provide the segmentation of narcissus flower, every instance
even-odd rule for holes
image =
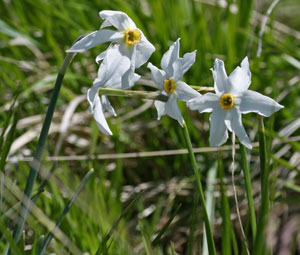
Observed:
[[[119,46],[112,49],[121,52],[121,56],[126,56],[130,61],[126,67],[126,71],[123,75],[122,79],[123,87],[127,89],[133,85],[131,82],[134,75],[134,70],[144,64],[155,50],[154,46],[148,41],[141,30],[137,28],[135,24],[124,12],[106,10],[99,13],[100,17],[104,20],[99,30],[88,34],[72,46],[67,52],[81,52],[89,49],[99,44],[107,42],[111,42]],[[118,30],[107,29],[108,26],[112,26]],[[100,54],[100,56],[105,55],[108,50]],[[118,59],[115,59],[116,63],[120,63]]]
[[[100,99],[98,94],[99,88],[107,88],[122,89],[122,76],[127,72],[126,67],[130,61],[127,57],[123,55],[117,50],[114,49],[118,47],[118,45],[111,45],[105,54],[98,58],[98,61],[102,60],[101,64],[98,71],[98,76],[93,83],[93,87],[89,89],[87,94],[87,98],[90,104],[90,113],[94,115],[97,125],[101,132],[105,134],[112,135],[112,133],[108,125],[104,115],[105,110],[109,111],[112,115],[117,116],[107,97],[102,95]],[[137,82],[133,75],[132,83]],[[116,60],[119,61],[117,66],[115,63]]]
[[[167,52],[163,56],[161,62],[161,66],[164,70],[159,69],[152,64],[148,62],[148,67],[151,71],[152,79],[156,84],[162,91],[161,93],[169,97],[166,103],[159,101],[155,101],[155,106],[158,112],[158,120],[164,115],[168,115],[177,120],[183,127],[183,119],[181,113],[177,104],[177,99],[183,101],[187,101],[191,99],[199,96],[200,94],[184,82],[182,80],[183,76],[189,69],[195,61],[196,51],[190,53],[186,53],[183,57],[179,59],[180,37],[176,42],[172,44]]]
[[[252,148],[250,141],[241,121],[241,114],[245,114],[250,112],[254,112],[266,117],[268,117],[283,107],[271,98],[254,91],[248,89],[251,82],[251,73],[249,69],[249,65],[248,58],[246,57],[242,60],[241,67],[238,66],[228,77],[226,73],[223,61],[216,59],[212,70],[214,81],[214,86],[216,94],[208,93],[200,97],[198,97],[187,102],[188,107],[193,110],[197,110],[201,113],[206,112],[213,112],[210,116],[210,135],[209,139],[211,146],[219,146],[226,142],[228,138],[228,130],[235,133],[243,145],[250,149]]]

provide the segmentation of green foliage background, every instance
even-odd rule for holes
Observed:
[[[4,216],[20,199],[29,170],[29,162],[25,160],[31,156],[36,147],[37,139],[56,76],[65,56],[65,52],[80,35],[99,29],[101,22],[97,12],[107,9],[125,11],[155,46],[156,50],[150,59],[153,64],[160,66],[160,59],[171,43],[181,37],[181,54],[197,50],[196,62],[185,76],[185,81],[190,85],[214,86],[210,70],[216,57],[224,60],[228,74],[238,65],[245,56],[249,56],[252,75],[251,88],[280,101],[284,108],[266,121],[272,168],[272,205],[271,220],[275,227],[268,232],[270,236],[277,236],[279,241],[291,220],[299,216],[299,194],[300,190],[299,167],[299,123],[300,94],[299,79],[300,61],[299,0],[282,0],[275,8],[267,24],[263,38],[261,58],[256,57],[259,31],[262,19],[271,2],[246,0],[228,1],[176,0],[104,0],[100,1],[58,0],[0,0],[0,127],[3,133],[12,121],[11,115],[16,115],[18,120],[14,136],[1,135],[1,158],[4,154],[3,140],[8,142],[11,151],[1,171],[6,176],[1,189],[1,226],[12,230],[16,217],[16,213]],[[131,200],[144,189],[144,194],[121,221],[109,242],[107,254],[171,254],[171,241],[179,254],[200,254],[202,243],[201,207],[194,193],[194,182],[193,171],[187,155],[177,155],[96,160],[92,159],[77,160],[79,155],[91,155],[185,149],[182,130],[175,120],[165,117],[158,121],[155,108],[138,99],[111,98],[112,103],[118,114],[118,118],[107,118],[114,135],[110,137],[101,134],[88,112],[88,103],[84,98],[87,90],[96,76],[98,67],[94,59],[108,45],[102,45],[76,56],[67,72],[57,106],[38,182],[38,184],[53,166],[55,171],[33,209],[26,226],[25,239],[25,254],[34,254],[38,238],[51,230],[66,204],[87,171],[94,167],[95,173],[65,219],[47,251],[59,254],[95,254],[105,236]],[[184,104],[179,104],[188,125],[194,147],[208,147],[209,115],[187,110]],[[225,172],[225,182],[238,248],[244,253],[235,212],[235,208],[230,177],[231,151],[226,151],[221,155]],[[214,178],[214,234],[217,241],[217,249],[222,255],[220,180],[218,176]],[[80,99],[58,152],[58,156],[72,156],[70,160],[53,161],[46,157],[56,155],[56,148],[61,135],[59,127],[64,114],[72,101]],[[197,160],[204,180],[211,169],[216,169],[217,153],[206,152],[197,154]],[[255,203],[259,205],[259,189],[258,150],[254,148],[249,158],[252,175]],[[247,229],[247,207],[238,154],[236,180],[243,221]],[[182,204],[172,223],[157,245],[145,248],[166,222],[180,203]],[[253,113],[243,116],[243,122],[252,140],[257,141],[257,118]],[[138,70],[144,79],[133,89],[144,90],[154,90],[149,84],[150,75],[145,65]],[[268,244],[273,245],[274,254],[280,254],[280,244],[267,239]],[[295,137],[293,141],[280,140],[279,144],[271,146],[273,138]],[[297,254],[297,240],[292,239],[290,249],[291,254]],[[4,250],[9,238],[3,235],[0,241],[0,251]],[[143,112],[141,105],[149,107]],[[17,103],[10,107],[17,96]]]

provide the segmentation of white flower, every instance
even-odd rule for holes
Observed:
[[[87,98],[90,104],[90,113],[94,115],[97,125],[101,132],[105,134],[112,135],[112,133],[108,125],[104,115],[105,110],[109,111],[112,115],[117,116],[107,97],[105,96],[101,96],[101,100],[98,94],[99,88],[107,88],[122,89],[122,76],[127,72],[126,67],[130,60],[125,56],[120,53],[121,52],[116,49],[120,46],[116,45],[111,45],[107,51],[107,52],[97,59],[98,61],[103,60],[99,68],[98,72],[98,76],[93,83],[93,87],[89,89],[87,94]],[[130,82],[134,83],[140,77],[136,77],[135,74],[130,78],[134,79]],[[116,65],[116,60],[118,61],[118,65]]]
[[[210,121],[211,125],[210,130],[210,137],[209,139],[211,146],[219,146],[226,142],[228,135],[227,129],[232,132],[233,131],[238,137],[240,142],[248,148],[252,148],[250,141],[246,133],[241,120],[241,114],[245,114],[250,112],[254,112],[267,117],[284,107],[272,99],[257,92],[248,89],[251,82],[251,73],[249,69],[249,65],[248,58],[246,57],[242,60],[241,67],[238,66],[228,77],[226,73],[223,61],[216,59],[212,70],[214,81],[214,86],[216,94],[208,93],[200,97],[191,100],[186,103],[188,107],[193,110],[198,110],[200,113],[205,112],[213,112],[210,116]]]
[[[150,63],[149,62],[147,67],[151,70],[152,79],[161,90],[162,90],[162,94],[166,95],[169,97],[166,103],[159,101],[155,101],[155,106],[158,112],[158,120],[164,115],[166,114],[175,119],[183,126],[183,119],[181,113],[177,104],[177,99],[183,101],[187,101],[200,95],[200,94],[184,82],[182,80],[183,76],[193,64],[195,61],[196,51],[190,53],[186,53],[183,57],[179,59],[180,37],[176,42],[172,44],[167,52],[163,56],[161,62],[162,71]]]
[[[148,41],[141,30],[137,28],[135,24],[125,13],[118,11],[112,11],[106,10],[99,13],[100,17],[104,20],[99,30],[88,34],[73,45],[67,52],[81,52],[89,49],[99,44],[107,42],[111,42],[120,46],[114,50],[119,50],[122,56],[126,56],[130,61],[124,69],[128,70],[124,73],[122,78],[123,88],[129,88],[133,85],[131,82],[134,76],[134,70],[144,64],[155,50],[154,46]],[[114,27],[118,30],[105,29],[110,26]],[[100,53],[100,58],[107,53],[106,52]],[[116,59],[116,63],[120,62]]]

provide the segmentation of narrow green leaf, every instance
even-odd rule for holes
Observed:
[[[265,227],[267,223],[267,219],[269,211],[269,188],[270,184],[269,179],[268,153],[267,152],[265,132],[263,120],[263,117],[259,116],[259,147],[260,157],[261,179],[261,204],[259,213],[257,238],[256,236],[253,252],[255,254],[263,254],[265,248]]]
[[[13,122],[6,139],[1,150],[0,169],[0,171],[4,172],[4,168],[6,161],[7,156],[9,152],[12,143],[13,143],[15,136],[16,127],[18,120],[17,112],[16,112],[13,117]]]
[[[207,212],[205,198],[204,199],[204,194],[201,182],[201,178],[197,165],[192,146],[190,138],[188,129],[186,125],[185,121],[183,121],[183,131],[185,140],[189,154],[192,165],[194,172],[197,184],[200,197],[201,204],[203,208],[204,219],[207,238],[208,247],[209,253],[211,255],[216,255],[216,250],[211,227],[208,214]]]
[[[106,244],[108,240],[109,240],[113,233],[115,231],[121,220],[128,212],[133,206],[136,202],[142,196],[143,192],[140,192],[128,205],[119,217],[112,227],[108,233],[109,234],[106,234],[101,243],[95,254],[96,255],[98,255],[103,254],[104,250],[105,248],[106,250]]]
[[[246,147],[240,143],[240,151],[241,155],[242,165],[244,176],[245,183],[246,187],[246,191],[248,202],[249,211],[250,215],[250,220],[252,232],[252,236],[253,240],[255,240],[257,228],[256,219],[255,209],[254,204],[252,192],[252,188],[250,172],[247,157]]]
[[[34,255],[41,255],[42,253],[42,249],[45,241],[45,237],[46,236],[42,235],[38,238],[35,248],[35,252]]]
[[[220,181],[221,197],[221,207],[222,227],[222,254],[225,255],[231,255],[231,236],[233,236],[229,233],[234,233],[232,227],[230,216],[230,211],[229,204],[224,183],[224,169],[222,161],[222,154],[223,153],[219,152],[218,157],[218,169]]]
[[[173,212],[171,216],[168,220],[167,222],[160,231],[156,237],[152,242],[153,247],[154,246],[158,244],[162,235],[164,234],[173,220],[177,214],[182,204],[179,204],[176,208],[174,212]]]
[[[53,234],[55,230],[59,227],[62,221],[66,215],[69,211],[74,202],[78,196],[89,179],[94,172],[93,168],[92,170],[91,170],[87,173],[80,184],[71,198],[68,202],[64,209],[55,226],[53,230],[46,236],[43,246],[41,250],[40,255],[43,255],[45,252],[54,234]]]
[[[139,225],[143,240],[144,245],[146,252],[147,255],[154,255],[154,253],[151,246],[150,237],[149,238],[148,234],[144,228],[144,227],[141,221],[139,221]]]

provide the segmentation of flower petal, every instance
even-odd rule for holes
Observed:
[[[195,98],[201,95],[201,94],[192,88],[184,82],[182,81],[178,81],[175,90],[178,96],[178,99],[181,101],[187,101],[193,98]]]
[[[251,73],[249,69],[249,65],[248,58],[246,57],[242,60],[241,67],[237,66],[235,69],[230,75],[228,78],[228,90],[227,92],[235,94],[237,94],[247,90],[249,87],[251,83]]]
[[[213,75],[214,81],[214,87],[217,95],[221,95],[226,91],[227,83],[227,79],[228,79],[223,61],[219,59],[216,59],[214,63],[214,67],[215,68],[211,69]]]
[[[87,99],[90,105],[89,110],[91,115],[92,113],[93,115],[94,107],[94,103],[96,99],[96,97],[98,93],[98,88],[93,86],[92,88],[88,89],[87,94]]]
[[[166,103],[161,101],[154,101],[154,104],[156,108],[158,115],[157,120],[160,120],[163,115],[165,115],[165,107]]]
[[[226,112],[220,108],[216,108],[212,113],[210,116],[210,134],[209,141],[211,146],[219,146],[226,142],[228,138],[228,132],[224,121],[226,116]]]
[[[128,17],[128,15],[123,12],[119,11],[104,10],[104,11],[99,12],[100,17],[105,20],[104,21],[102,24],[101,29],[108,26],[113,26],[119,30],[119,31],[123,31],[129,29],[127,28],[133,29],[137,28],[136,27],[135,23]]]
[[[194,63],[195,62],[196,54],[196,50],[192,52],[184,54],[183,58],[178,58],[173,64],[174,73],[174,77],[169,77],[172,78],[176,81],[178,81],[182,80],[183,76],[190,68]]]
[[[165,53],[164,54],[161,61],[161,66],[168,76],[170,78],[174,76],[174,71],[173,64],[179,57],[180,39],[179,37],[176,42],[175,42],[170,46],[168,51]]]
[[[240,112],[245,114],[250,112],[254,112],[266,117],[268,117],[279,110],[283,108],[284,107],[276,102],[276,101],[269,97],[263,95],[257,92],[251,90],[247,90],[246,92],[245,90],[241,96],[241,102],[239,106],[239,108]]]
[[[97,56],[95,61],[96,61],[97,64],[99,64],[99,62],[103,60],[105,58],[107,51],[103,51],[105,52],[102,52]]]
[[[177,120],[182,127],[183,127],[183,119],[177,103],[177,99],[176,95],[172,94],[166,103],[159,101],[155,101],[154,103],[156,108],[158,112],[158,121],[163,115],[167,115]]]
[[[171,94],[173,95],[170,95],[168,101],[166,102],[165,109],[165,113],[174,119],[176,119],[183,128],[183,118],[177,103],[177,96],[175,94]]]
[[[98,72],[98,76],[95,80],[93,86],[100,87],[106,87],[120,89],[122,88],[122,77],[130,68],[131,62],[128,56],[122,54],[120,50],[120,45],[112,45],[106,50],[106,54],[103,54],[104,58],[99,68]]]
[[[104,29],[106,30],[102,30],[91,32],[93,33],[88,34],[78,41],[74,43],[70,49],[66,51],[69,52],[82,52],[91,48],[95,47],[96,45],[104,43],[109,41],[112,42],[116,42],[123,38],[124,37],[122,33],[111,30],[108,30]]]
[[[108,135],[112,135],[112,133],[109,127],[105,118],[104,113],[103,111],[101,102],[99,97],[97,94],[95,101],[93,114],[96,121],[97,125],[101,132]]]
[[[127,70],[127,71],[122,77],[122,88],[120,89],[128,89],[132,87],[140,78],[141,76],[135,73],[134,72],[134,68],[132,65],[131,68]]]
[[[188,107],[192,110],[197,110],[201,113],[206,112],[212,112],[213,110],[218,108],[219,97],[216,94],[212,93],[207,93],[203,95],[197,95],[199,96],[195,98],[188,101],[187,103],[187,107]]]
[[[117,115],[109,100],[107,96],[103,95],[101,96],[101,100],[103,111],[107,111],[114,116],[118,116]]]
[[[230,126],[232,130],[237,136],[240,142],[247,147],[247,148],[252,149],[252,146],[248,136],[243,126],[241,119],[241,114],[237,108],[233,108],[230,110],[228,110],[228,113],[226,117],[226,120],[230,121]]]
[[[150,43],[142,32],[142,31],[139,30],[141,34],[141,40],[137,45],[136,43],[135,68],[139,68],[142,65],[147,62],[150,57],[155,50],[155,47]]]
[[[160,89],[162,90],[163,88],[163,80],[167,78],[166,73],[165,71],[159,69],[151,63],[149,62],[147,66],[151,71],[151,77],[152,79],[159,88]]]

